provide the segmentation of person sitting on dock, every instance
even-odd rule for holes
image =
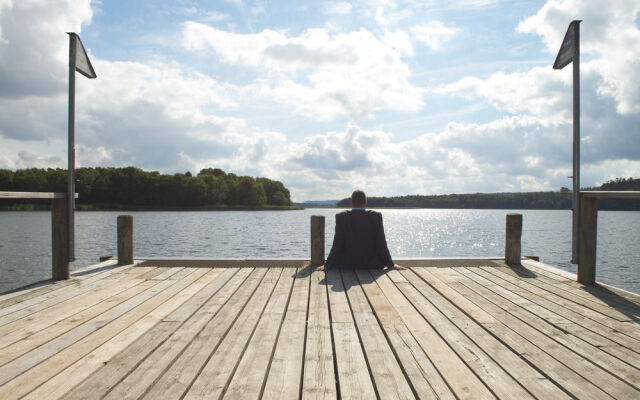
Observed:
[[[315,269],[319,271],[342,268],[382,268],[387,267],[395,269],[406,269],[405,267],[395,264],[392,259],[387,246],[381,213],[366,209],[367,198],[365,193],[361,190],[356,190],[352,193],[351,200],[352,209],[336,214],[335,234],[332,247],[325,264]]]

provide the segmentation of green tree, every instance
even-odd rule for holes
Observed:
[[[95,167],[97,168],[80,168],[76,170],[76,190],[79,194],[79,204],[117,205],[119,207],[133,206],[166,207],[193,207],[224,204],[233,205],[246,205],[258,207],[268,204],[290,205],[289,191],[282,183],[264,178],[255,179],[248,176],[240,177],[232,173],[228,174],[217,168],[202,169],[196,178],[189,173],[170,175],[161,174],[157,171],[145,171],[136,167],[114,168]],[[0,190],[8,191],[53,192],[65,192],[67,183],[67,171],[62,169],[40,169],[33,168],[14,171],[0,168]],[[22,200],[16,200],[4,204],[25,202]]]
[[[208,205],[215,205],[222,204],[226,201],[228,194],[228,189],[226,184],[223,178],[216,176],[212,174],[199,174],[197,179],[201,180],[206,186],[207,190],[206,189],[205,203]]]
[[[279,181],[271,180],[267,178],[262,178],[262,177],[255,180],[263,186],[266,196],[268,204],[277,205],[291,205],[289,190]]]
[[[234,195],[236,199],[236,204],[254,206],[262,206],[266,204],[266,195],[263,186],[258,183],[253,177],[244,176],[239,179]]]
[[[269,204],[278,205],[289,205],[290,201],[285,194],[281,191],[276,191],[270,198]]]
[[[5,191],[13,191],[13,183],[14,175],[13,171],[5,169],[0,169],[0,190]]]
[[[14,175],[14,186],[16,191],[35,192],[39,192],[44,191],[47,185],[47,180],[45,175],[44,170],[40,169],[32,168],[30,169],[17,170]]]

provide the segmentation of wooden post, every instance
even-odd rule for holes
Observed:
[[[595,284],[596,255],[597,241],[597,198],[593,197],[587,197],[581,196],[580,203],[579,241],[579,259],[577,275],[578,282],[587,285]]]
[[[324,264],[325,259],[324,254],[325,219],[324,216],[313,215],[311,218],[311,265],[319,265]]]
[[[133,264],[133,215],[121,215],[117,217],[117,243],[118,265],[124,265]]]
[[[521,245],[522,223],[523,221],[522,214],[512,213],[506,214],[506,229],[505,252],[505,262],[509,265],[521,265]]]
[[[69,266],[69,246],[68,242],[69,232],[68,206],[66,197],[52,198],[52,218],[51,222],[52,230],[52,280],[62,280],[69,279],[70,275]]]

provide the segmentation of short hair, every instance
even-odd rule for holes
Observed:
[[[351,198],[351,202],[353,206],[363,206],[365,205],[367,200],[365,192],[361,190],[356,190],[352,193]]]

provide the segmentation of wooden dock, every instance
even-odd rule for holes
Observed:
[[[640,398],[640,296],[602,285],[586,287],[574,281],[576,277],[534,261],[524,261],[522,266],[509,267],[499,260],[423,260],[401,261],[411,269],[404,271],[354,270],[315,272],[303,261],[189,261],[165,260],[118,267],[112,260],[73,274],[69,281],[51,282],[0,296],[0,399],[197,399],[202,398],[255,399],[353,399],[636,399]]]

